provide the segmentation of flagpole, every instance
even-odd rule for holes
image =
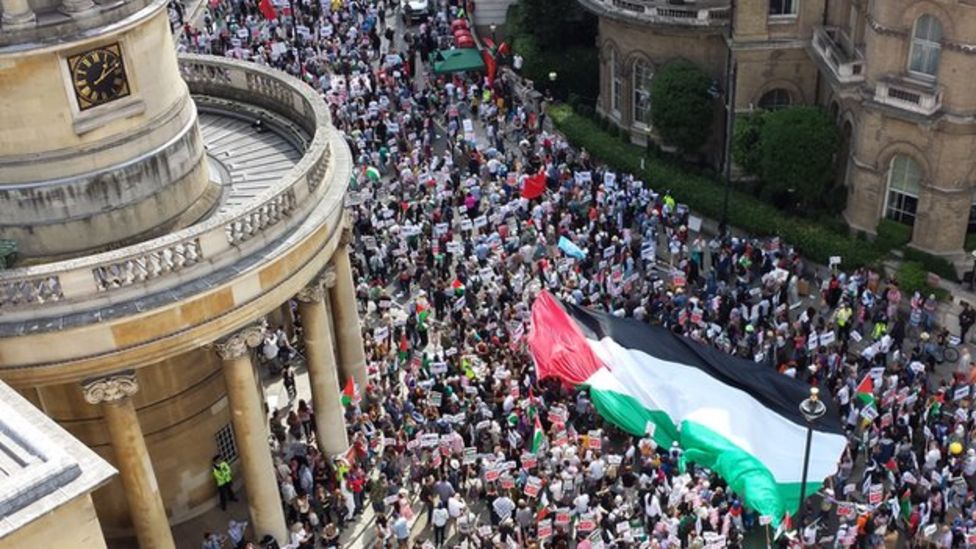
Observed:
[[[768,522],[765,526],[766,547],[768,549],[770,549],[770,539],[769,524]]]

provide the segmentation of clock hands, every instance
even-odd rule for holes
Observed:
[[[94,81],[92,85],[97,86],[109,76],[119,67],[119,63],[115,63],[110,67],[103,65],[102,71],[99,77]]]

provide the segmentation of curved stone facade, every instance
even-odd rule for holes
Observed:
[[[635,77],[635,64],[654,69],[676,58],[686,59],[700,66],[725,88],[727,58],[731,52],[735,68],[736,113],[791,104],[818,104],[835,116],[843,137],[842,161],[837,174],[849,189],[846,219],[853,228],[873,234],[881,218],[890,217],[914,224],[912,245],[930,252],[960,258],[967,232],[976,232],[974,164],[971,152],[976,144],[976,97],[969,92],[968,79],[976,65],[976,12],[968,2],[953,3],[913,0],[893,0],[884,2],[805,0],[792,3],[793,13],[771,13],[770,1],[702,2],[677,7],[659,0],[578,0],[600,18],[601,91],[597,110],[629,131],[635,142],[654,137],[653,126],[637,123],[640,79]],[[910,157],[920,175],[911,196],[892,195],[892,160],[900,155]],[[936,18],[942,34],[931,40],[919,40],[918,21],[925,16]],[[725,125],[720,121],[705,152],[718,163]],[[929,68],[913,67],[913,48],[925,48],[935,74],[923,74]],[[715,17],[722,9],[731,10],[728,16]],[[900,211],[902,205],[913,211],[909,214]]]
[[[210,185],[194,107],[170,46],[172,39],[164,1],[156,1],[115,22],[116,33],[81,33],[77,38],[50,45],[17,43],[0,48],[0,92],[6,99],[0,107],[0,211],[11,213],[0,218],[0,239],[16,241],[20,254],[33,262],[89,253],[151,237],[193,222],[213,206],[217,193],[209,192]],[[122,67],[118,75],[119,97],[101,104],[87,104],[81,92],[95,90],[94,83],[110,76],[109,67]],[[106,51],[117,53],[117,62],[94,63],[92,80],[79,79],[77,69]],[[126,11],[111,12],[121,17]]]
[[[216,436],[231,430],[240,457],[234,467],[246,486],[252,525],[285,541],[284,520],[276,498],[267,495],[277,490],[267,445],[267,424],[251,364],[252,347],[262,339],[242,336],[300,293],[302,317],[312,348],[307,357],[323,439],[333,453],[347,448],[338,401],[340,381],[351,375],[365,386],[365,366],[349,261],[343,204],[353,159],[342,135],[331,124],[327,107],[315,91],[290,76],[250,63],[207,56],[186,56],[180,59],[180,70],[191,92],[217,116],[237,110],[245,119],[268,118],[268,131],[282,131],[283,141],[300,148],[300,157],[292,168],[251,199],[242,199],[183,229],[109,252],[0,272],[0,378],[14,385],[69,431],[117,467],[121,475],[92,496],[106,536],[119,540],[168,538],[170,525],[182,523],[217,505],[210,460],[218,450]]]

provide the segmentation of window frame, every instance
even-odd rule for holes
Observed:
[[[632,116],[633,124],[638,127],[644,129],[650,129],[652,125],[651,118],[651,84],[654,74],[653,66],[648,62],[642,59],[637,59],[633,62],[631,83],[632,85]],[[639,95],[646,96],[646,106],[642,110],[646,109],[646,122],[637,114],[640,107]],[[639,81],[643,71],[647,73],[646,82],[647,86],[646,89],[640,86]]]
[[[776,19],[794,19],[797,17],[799,10],[799,4],[800,0],[769,0],[767,7],[767,14],[769,18]],[[792,10],[788,12],[773,13],[773,2],[779,2],[781,6],[788,5]]]
[[[915,159],[908,155],[896,154],[891,159],[886,179],[884,211],[883,212],[885,218],[914,227],[918,215],[918,204],[922,186],[922,167]],[[896,162],[905,159],[904,173],[900,182],[900,188],[894,188]],[[909,168],[913,166],[916,173],[914,195],[912,190],[907,188]],[[915,202],[910,210],[906,206],[906,199],[911,199]],[[899,203],[893,205],[893,198]]]
[[[939,66],[941,61],[942,43],[944,36],[944,26],[938,18],[933,15],[926,13],[919,16],[915,21],[912,28],[912,32],[909,42],[909,49],[907,61],[907,69],[910,74],[916,77],[928,80],[933,80],[937,78]],[[919,25],[924,20],[937,24],[938,34],[938,40],[933,40],[928,36],[923,38],[919,36]],[[921,48],[923,58],[921,65],[925,66],[934,52],[934,65],[931,73],[913,68],[917,48]],[[928,35],[932,33],[933,28],[930,23]]]
[[[773,88],[766,91],[761,95],[757,103],[757,108],[769,111],[773,111],[789,107],[793,105],[793,97],[788,89],[780,87]],[[784,104],[776,103],[771,106],[764,106],[763,101],[766,97],[777,92],[782,92],[788,101]]]
[[[611,48],[610,51],[610,105],[611,115],[618,120],[621,116],[621,99],[622,101],[621,91],[622,83],[618,74],[617,67],[616,51]]]

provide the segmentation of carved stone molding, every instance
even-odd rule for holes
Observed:
[[[316,277],[306,286],[297,293],[295,297],[300,303],[315,303],[323,301],[325,293],[325,291],[321,277]]]
[[[337,274],[336,269],[334,265],[330,264],[325,269],[322,273],[320,277],[323,285],[327,288],[331,288],[335,287],[337,280]]]
[[[214,343],[213,347],[221,359],[227,360],[239,358],[246,355],[249,348],[257,347],[263,341],[264,335],[263,329],[259,326],[251,326],[242,329],[220,341]]]
[[[89,403],[94,405],[119,402],[136,394],[139,388],[136,376],[133,371],[128,371],[88,380],[82,382],[82,389],[85,400]]]

